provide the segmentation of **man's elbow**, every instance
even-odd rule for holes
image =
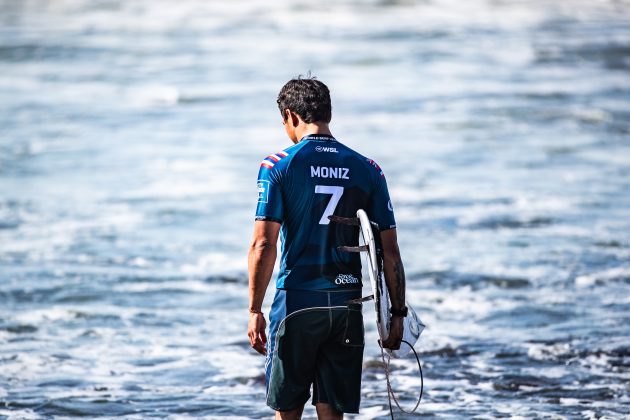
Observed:
[[[250,252],[257,253],[264,253],[270,251],[268,250],[276,249],[276,243],[271,241],[267,238],[261,237],[263,238],[254,238],[251,244],[250,248]]]
[[[385,261],[397,262],[401,260],[401,257],[397,239],[397,234],[396,229],[388,229],[380,233],[383,252],[383,257]]]
[[[396,243],[392,246],[386,247],[384,247],[383,252],[383,257],[385,261],[401,261],[401,257],[399,248]]]

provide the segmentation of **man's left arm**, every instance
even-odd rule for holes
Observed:
[[[368,211],[371,220],[375,221],[381,228],[380,236],[383,253],[383,269],[386,283],[391,303],[393,309],[401,309],[405,307],[405,294],[406,282],[404,268],[400,254],[397,238],[397,232],[393,209],[385,178],[380,167],[372,161],[372,165],[380,172],[377,179],[372,199]],[[393,315],[390,320],[389,337],[381,344],[386,348],[394,350],[399,349],[403,336],[403,317]]]
[[[388,229],[380,233],[380,235],[383,251],[383,268],[392,308],[399,309],[405,307],[406,282],[404,268],[400,254],[397,238],[397,234],[396,229]],[[387,339],[382,343],[383,347],[395,350],[399,349],[403,336],[403,318],[398,316],[392,316],[390,320],[390,333]]]
[[[280,227],[280,223],[271,221],[256,221],[254,225],[254,233],[248,256],[249,288],[249,309],[250,315],[248,327],[248,334],[251,346],[259,353],[265,355],[267,338],[265,332],[266,322],[263,314],[261,310],[265,294],[272,275],[277,253],[277,243]]]

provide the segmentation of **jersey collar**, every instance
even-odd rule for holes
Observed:
[[[304,136],[300,141],[300,142],[309,140],[320,141],[337,141],[333,136],[326,134],[311,134]]]

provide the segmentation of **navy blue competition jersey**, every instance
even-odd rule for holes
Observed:
[[[372,221],[376,222],[382,230],[396,228],[394,214],[383,172],[373,160],[366,158],[329,136],[323,135],[310,135],[303,138],[299,143],[262,160],[258,178],[258,203],[255,220],[270,221],[281,223],[282,254],[279,274],[276,287],[280,289],[300,290],[347,289],[362,287],[360,255],[336,250],[339,245],[358,245],[359,228],[330,222],[328,216],[356,217],[357,209],[364,209]]]

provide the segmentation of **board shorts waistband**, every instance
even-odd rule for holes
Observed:
[[[298,310],[317,307],[348,306],[348,300],[360,298],[362,290],[358,289],[328,290],[310,290],[288,289],[277,289],[271,310],[270,319],[275,318],[281,319]]]

